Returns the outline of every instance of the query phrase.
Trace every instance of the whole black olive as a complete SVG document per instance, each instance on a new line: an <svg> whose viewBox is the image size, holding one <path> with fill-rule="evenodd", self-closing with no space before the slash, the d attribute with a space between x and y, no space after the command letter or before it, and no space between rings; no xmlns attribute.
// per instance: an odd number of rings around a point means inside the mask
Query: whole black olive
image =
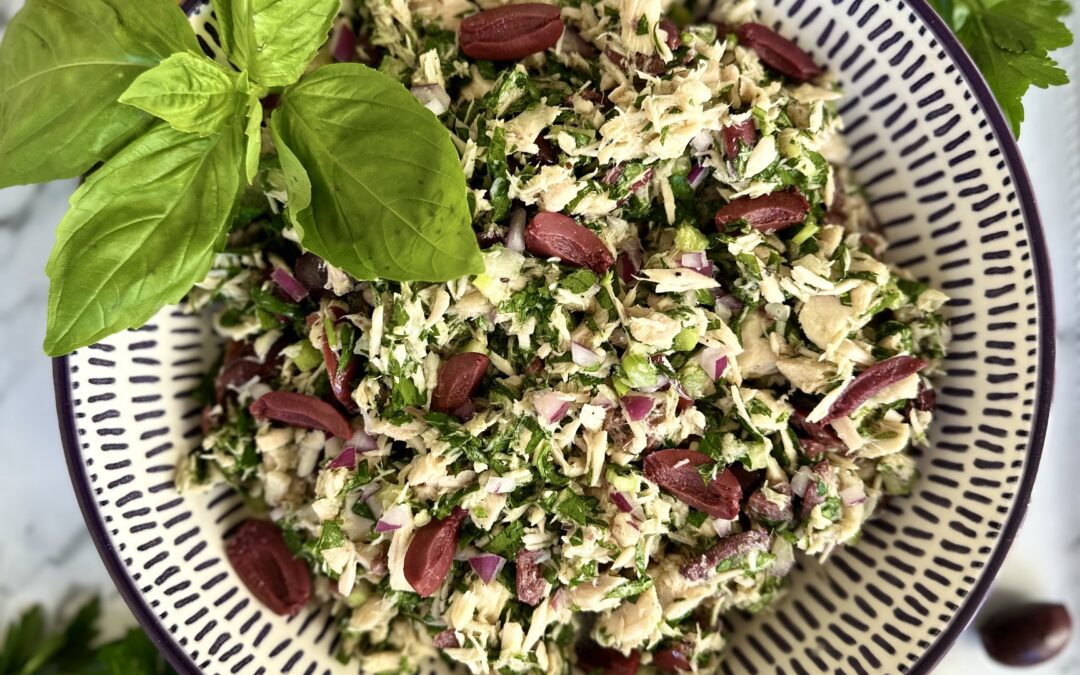
<svg viewBox="0 0 1080 675"><path fill-rule="evenodd" d="M1066 647L1071 635L1072 623L1068 610L1062 604L1042 603L1028 603L1007 608L992 615L979 629L983 644L989 656L1000 663L1011 666L1028 666L1042 663L1054 657Z"/></svg>

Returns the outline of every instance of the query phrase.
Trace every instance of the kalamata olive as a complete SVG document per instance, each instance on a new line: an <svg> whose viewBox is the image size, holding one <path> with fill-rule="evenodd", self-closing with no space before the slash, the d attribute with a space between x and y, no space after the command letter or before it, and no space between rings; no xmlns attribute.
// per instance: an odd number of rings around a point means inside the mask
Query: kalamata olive
<svg viewBox="0 0 1080 675"><path fill-rule="evenodd" d="M828 488L836 486L837 480L836 475L830 464L824 460L813 466L814 480L809 485L803 495L800 513L800 518L804 520L810 517L812 510L818 505L825 501L825 495L821 494L818 483L822 483Z"/></svg>
<svg viewBox="0 0 1080 675"><path fill-rule="evenodd" d="M459 43L462 51L471 58L480 60L499 61L517 60L555 46L563 32L564 27L559 6L540 3L522 3L485 10L463 19L459 27Z"/></svg>
<svg viewBox="0 0 1080 675"><path fill-rule="evenodd" d="M785 190L757 197L740 197L720 208L716 213L715 220L717 227L722 230L724 226L742 220L754 229L765 232L775 232L799 223L803 222L810 208L809 202L796 190Z"/></svg>
<svg viewBox="0 0 1080 675"><path fill-rule="evenodd" d="M927 412L933 411L936 406L936 392L932 387L928 386L923 381L920 385L916 399L914 404L916 409Z"/></svg>
<svg viewBox="0 0 1080 675"><path fill-rule="evenodd" d="M978 629L986 651L995 660L1008 666L1029 666L1043 663L1060 653L1067 645L1071 637L1072 625L1070 614L1064 605L1050 603L1028 603L1007 608L994 614Z"/></svg>
<svg viewBox="0 0 1080 675"><path fill-rule="evenodd" d="M537 606L543 599L546 582L542 574L542 567L537 563L538 551L530 551L523 548L518 551L516 558L516 589L518 600L531 606Z"/></svg>
<svg viewBox="0 0 1080 675"><path fill-rule="evenodd" d="M795 44L764 25L753 23L741 25L737 32L740 43L756 52L763 63L777 71L795 80L806 81L820 74L821 70L809 55Z"/></svg>
<svg viewBox="0 0 1080 675"><path fill-rule="evenodd" d="M659 24L659 28L663 30L665 35L665 42L669 49L673 51L682 45L681 32L675 23L669 19L665 18L660 20Z"/></svg>
<svg viewBox="0 0 1080 675"><path fill-rule="evenodd" d="M403 565L403 572L407 581L420 596L429 597L439 589L449 572L457 546L461 526L468 513L460 508L456 508L449 516L441 520L435 519L417 530L406 552Z"/></svg>
<svg viewBox="0 0 1080 675"><path fill-rule="evenodd" d="M747 514L756 521L765 521L775 524L789 522L793 517L792 497L780 493L779 503L769 499L761 489L753 492L747 501Z"/></svg>
<svg viewBox="0 0 1080 675"><path fill-rule="evenodd" d="M628 656L615 649L603 647L591 641L577 646L576 651L578 668L582 671L587 673L600 672L604 675L633 675L637 672L640 661L640 653L634 649Z"/></svg>
<svg viewBox="0 0 1080 675"><path fill-rule="evenodd" d="M458 409L469 400L484 378L490 361L486 355L472 352L463 352L455 355L446 360L439 369L436 386L432 395L431 410L438 412L451 413Z"/></svg>
<svg viewBox="0 0 1080 675"><path fill-rule="evenodd" d="M458 648L461 646L455 630L449 629L436 634L433 638L433 646L440 649L449 649Z"/></svg>
<svg viewBox="0 0 1080 675"><path fill-rule="evenodd" d="M771 546L772 538L770 534L763 530L748 530L721 538L718 543L684 565L680 569L681 574L690 581L698 581L708 578L716 571L716 567L722 562L749 553L754 550L767 551Z"/></svg>
<svg viewBox="0 0 1080 675"><path fill-rule="evenodd" d="M701 452L682 449L670 449L653 452L646 456L643 462L645 477L690 506L706 513L715 518L732 519L738 515L742 491L739 482L730 469L725 469L707 484L697 468L714 461Z"/></svg>
<svg viewBox="0 0 1080 675"><path fill-rule="evenodd" d="M826 423L852 414L864 403L881 390L918 372L928 365L925 361L909 355L898 355L882 361L877 362L860 373L849 383L844 391L833 403L821 422Z"/></svg>
<svg viewBox="0 0 1080 675"><path fill-rule="evenodd" d="M294 267L294 276L304 287L314 294L318 295L324 291L328 278L328 274L325 261L311 253L304 253L298 257Z"/></svg>
<svg viewBox="0 0 1080 675"><path fill-rule="evenodd" d="M546 258L555 257L572 266L587 268L602 276L614 263L614 257L602 240L593 232L567 216L558 213L542 212L533 217L526 228L525 241L527 250L535 255Z"/></svg>
<svg viewBox="0 0 1080 675"><path fill-rule="evenodd" d="M757 131L754 119L750 118L742 122L725 127L721 131L725 153L727 159L733 159L737 157L742 147L753 147L757 140Z"/></svg>
<svg viewBox="0 0 1080 675"><path fill-rule="evenodd" d="M288 616L294 615L306 605L311 593L309 573L306 564L295 557L288 548L280 529L269 521L251 519L243 522L226 544L226 553L231 565L247 588L268 608L276 614Z"/></svg>
<svg viewBox="0 0 1080 675"><path fill-rule="evenodd" d="M748 494L760 486L765 477L765 470L763 469L752 471L748 470L741 462L735 462L728 466L728 468L738 481L743 493Z"/></svg>
<svg viewBox="0 0 1080 675"><path fill-rule="evenodd" d="M534 141L538 148L537 156L541 163L545 165L552 165L558 162L558 155L556 150L552 143L541 133Z"/></svg>
<svg viewBox="0 0 1080 675"><path fill-rule="evenodd" d="M679 671L690 671L692 668L689 658L692 654L693 650L689 645L681 644L659 650L653 653L653 665L662 671L669 673L675 673Z"/></svg>
<svg viewBox="0 0 1080 675"><path fill-rule="evenodd" d="M350 423L332 405L313 396L292 392L276 391L265 394L251 404L250 411L257 419L270 419L292 426L325 431L344 439L350 439L353 433Z"/></svg>

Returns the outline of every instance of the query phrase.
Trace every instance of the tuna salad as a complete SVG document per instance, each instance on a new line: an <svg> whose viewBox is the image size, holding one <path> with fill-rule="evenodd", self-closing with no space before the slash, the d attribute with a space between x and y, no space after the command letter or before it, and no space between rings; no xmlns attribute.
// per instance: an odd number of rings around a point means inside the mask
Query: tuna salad
<svg viewBox="0 0 1080 675"><path fill-rule="evenodd" d="M342 11L317 59L361 62L399 81L444 125L460 155L483 272L439 283L356 278L302 247L297 224L283 214L292 195L267 132L257 183L210 274L184 300L189 311L209 313L225 346L201 390L205 439L179 466L178 483L187 492L225 483L246 496L254 515L227 542L228 559L253 593L274 612L291 615L312 603L332 603L340 619L340 656L369 673L412 673L428 658L446 659L475 673L719 671L731 612L761 612L778 594L800 555L825 561L838 546L851 545L885 500L909 494L918 475L912 449L925 442L934 406L932 379L944 355L948 329L939 311L947 297L884 260L887 243L849 169L837 102L843 97L826 66L760 22L750 0L684 5L658 0L583 0L505 5L489 0L359 0Z"/></svg>

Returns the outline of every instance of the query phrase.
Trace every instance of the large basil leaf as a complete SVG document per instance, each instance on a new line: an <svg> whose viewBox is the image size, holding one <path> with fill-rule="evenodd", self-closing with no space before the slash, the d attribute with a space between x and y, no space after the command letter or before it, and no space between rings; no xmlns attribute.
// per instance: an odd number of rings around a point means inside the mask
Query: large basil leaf
<svg viewBox="0 0 1080 675"><path fill-rule="evenodd" d="M287 86L297 81L327 38L332 21L341 5L339 0L214 0L213 4L219 21L222 39L234 63L249 72L252 81L267 87Z"/></svg>
<svg viewBox="0 0 1080 675"><path fill-rule="evenodd" d="M247 101L247 76L229 70L200 54L181 52L171 56L154 68L140 75L118 100L122 103L136 107L167 122L176 130L205 136L219 132L239 114L241 105Z"/></svg>
<svg viewBox="0 0 1080 675"><path fill-rule="evenodd" d="M483 263L471 225L465 178L448 131L402 85L387 76L359 64L337 64L321 68L285 91L271 122L290 188L290 214L301 233L302 245L358 278L382 277L397 280L443 281L483 271ZM305 183L311 192L303 195Z"/></svg>
<svg viewBox="0 0 1080 675"><path fill-rule="evenodd" d="M131 143L99 169L72 196L72 206L58 228L56 245L45 270L51 280L45 350L50 356L64 354L126 328L142 325L164 306L177 301L208 273L216 252L220 250L235 212L241 185L243 130L240 122L209 138L180 132L162 123Z"/></svg>
<svg viewBox="0 0 1080 675"><path fill-rule="evenodd" d="M137 77L176 51L199 50L196 38L175 0L30 0L11 21L0 48L0 187L77 176L103 160L147 128L152 119L139 110L118 103L118 98Z"/></svg>

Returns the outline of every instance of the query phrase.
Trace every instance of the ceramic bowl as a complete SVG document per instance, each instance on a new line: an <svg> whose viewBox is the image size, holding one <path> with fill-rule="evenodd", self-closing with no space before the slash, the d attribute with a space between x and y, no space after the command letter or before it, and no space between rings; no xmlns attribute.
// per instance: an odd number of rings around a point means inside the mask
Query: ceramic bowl
<svg viewBox="0 0 1080 675"><path fill-rule="evenodd" d="M941 382L931 448L920 457L921 482L911 498L893 500L856 545L833 556L828 565L801 564L788 593L771 611L735 621L724 673L928 673L972 617L1005 556L1023 516L1037 468L1052 390L1054 333L1048 260L1031 188L1014 141L982 78L954 38L923 0L762 0L762 20L796 41L836 74L848 95L841 106L855 171L892 243L891 257L953 296L946 310L955 334ZM90 530L115 581L142 624L181 675L240 673L354 674L357 667L335 661L336 619L327 609L313 607L290 620L270 614L241 584L224 557L224 537L244 516L241 499L224 488L199 496L180 496L173 487L174 463L200 441L200 410L191 393L215 356L215 342L205 320L165 310L145 327L116 336L54 362L59 418L73 482Z"/></svg>

